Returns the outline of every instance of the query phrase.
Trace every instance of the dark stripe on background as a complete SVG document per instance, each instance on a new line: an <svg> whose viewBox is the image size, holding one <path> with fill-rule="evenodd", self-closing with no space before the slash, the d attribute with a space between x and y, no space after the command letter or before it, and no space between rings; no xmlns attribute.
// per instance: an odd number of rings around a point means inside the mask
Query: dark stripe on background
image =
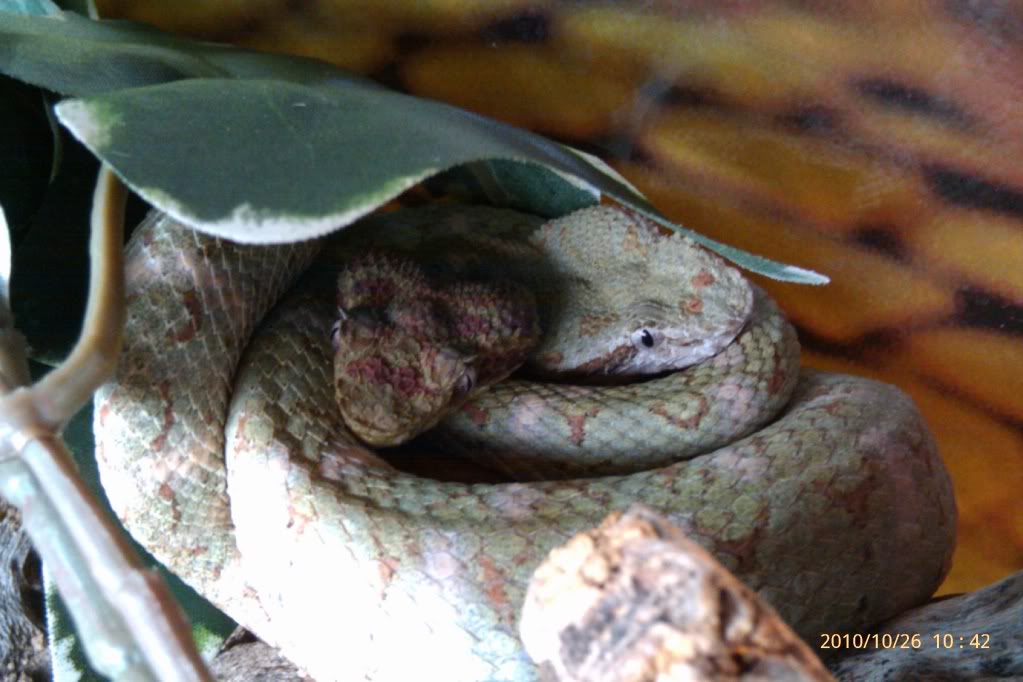
<svg viewBox="0 0 1023 682"><path fill-rule="evenodd" d="M852 240L859 245L903 263L909 262L909 252L902 240L896 227L892 225L882 224L864 224L857 227L851 234Z"/></svg>
<svg viewBox="0 0 1023 682"><path fill-rule="evenodd" d="M828 135L837 133L840 129L841 115L837 110L823 105L800 105L778 115L776 119L778 124L799 133L814 135Z"/></svg>
<svg viewBox="0 0 1023 682"><path fill-rule="evenodd" d="M970 118L967 113L950 100L930 93L922 89L884 78L874 78L857 79L853 84L860 96L886 107L960 126L970 124Z"/></svg>
<svg viewBox="0 0 1023 682"><path fill-rule="evenodd" d="M967 286L959 289L955 296L957 322L964 326L992 330L1008 334L1023 335L1023 301L1014 302L996 294Z"/></svg>
<svg viewBox="0 0 1023 682"><path fill-rule="evenodd" d="M989 210L1005 214L1017 218L1023 218L1023 191L1004 184L982 178L964 171L936 164L930 164L923 168L924 178L931 191L947 202L957 206Z"/></svg>
<svg viewBox="0 0 1023 682"><path fill-rule="evenodd" d="M550 36L549 20L545 14L537 11L526 11L494 22L484 27L480 32L480 38L488 43L514 43L537 44L545 42Z"/></svg>

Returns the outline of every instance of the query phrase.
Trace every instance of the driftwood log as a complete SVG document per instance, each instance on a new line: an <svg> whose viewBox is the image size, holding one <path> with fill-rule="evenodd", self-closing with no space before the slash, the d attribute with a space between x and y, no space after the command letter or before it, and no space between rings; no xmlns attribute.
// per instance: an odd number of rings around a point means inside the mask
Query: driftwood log
<svg viewBox="0 0 1023 682"><path fill-rule="evenodd" d="M910 611L869 632L831 635L829 673L812 649L789 629L775 611L678 529L649 510L637 505L624 514L611 514L599 528L578 535L561 548L552 551L531 582L522 614L521 635L529 653L540 666L545 679L566 682L659 682L690 680L838 680L842 682L963 682L979 680L1023 680L1023 571L974 593L939 600Z"/></svg>
<svg viewBox="0 0 1023 682"><path fill-rule="evenodd" d="M228 639L210 665L211 671L219 682L312 682L312 678L302 674L296 666L282 656L278 650L259 640L251 633L243 628L238 628Z"/></svg>
<svg viewBox="0 0 1023 682"><path fill-rule="evenodd" d="M882 682L904 680L955 682L974 682L978 680L1023 680L1023 572L1019 572L980 590L951 598L943 599L910 611L888 622L876 631L879 636L889 635L889 641L919 634L920 649L872 648L851 652L831 666L840 682Z"/></svg>
<svg viewBox="0 0 1023 682"><path fill-rule="evenodd" d="M528 653L541 667L545 678L569 682L635 682L661 680L797 680L820 681L833 679L808 646L782 621L775 611L668 521L637 505L624 514L612 514L596 529L576 536L566 545L553 551L536 572L530 584L522 614L521 634Z"/></svg>

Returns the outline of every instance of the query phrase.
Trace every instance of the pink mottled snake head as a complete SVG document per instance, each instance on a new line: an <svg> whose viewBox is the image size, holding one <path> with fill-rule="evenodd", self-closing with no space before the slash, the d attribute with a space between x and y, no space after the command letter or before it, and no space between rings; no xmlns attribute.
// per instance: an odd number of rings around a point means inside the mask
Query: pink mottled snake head
<svg viewBox="0 0 1023 682"><path fill-rule="evenodd" d="M461 404L476 384L476 358L428 337L418 336L404 328L357 315L350 315L336 324L334 377L336 399L349 428L364 441L375 446L397 445L434 426L449 406Z"/></svg>
<svg viewBox="0 0 1023 682"><path fill-rule="evenodd" d="M532 296L509 283L447 283L430 280L413 262L383 253L375 253L350 265L340 274L338 291L339 319L332 331L336 399L346 424L362 440L376 446L399 445L437 424L444 416L487 387L504 378L521 365L540 334Z"/></svg>

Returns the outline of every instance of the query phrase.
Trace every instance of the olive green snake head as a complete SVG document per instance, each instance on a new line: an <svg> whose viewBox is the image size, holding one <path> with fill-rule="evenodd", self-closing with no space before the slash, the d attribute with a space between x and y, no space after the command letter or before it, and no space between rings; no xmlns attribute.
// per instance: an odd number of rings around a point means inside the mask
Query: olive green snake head
<svg viewBox="0 0 1023 682"><path fill-rule="evenodd" d="M532 287L540 292L541 317L546 323L542 342L530 361L540 372L579 378L602 374L633 379L685 368L713 356L730 343L748 319L754 303L751 286L738 270L681 234L662 235L654 223L619 207L600 206L581 210L544 224L528 238L537 251Z"/></svg>

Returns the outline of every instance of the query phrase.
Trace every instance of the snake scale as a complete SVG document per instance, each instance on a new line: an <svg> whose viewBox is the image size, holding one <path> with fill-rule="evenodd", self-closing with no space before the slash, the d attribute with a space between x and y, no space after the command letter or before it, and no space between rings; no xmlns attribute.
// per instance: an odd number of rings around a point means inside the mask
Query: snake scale
<svg viewBox="0 0 1023 682"><path fill-rule="evenodd" d="M495 484L440 481L399 471L347 433L333 400L331 330L336 312L333 300L313 286L287 293L316 257L320 243L246 247L201 235L156 213L136 230L127 249L128 313L125 346L116 377L96 394L95 429L102 482L116 511L135 538L201 593L321 680L534 680L538 674L517 640L518 614L530 574L550 549L637 500L670 518L772 604L812 644L823 632L858 631L925 601L947 572L954 543L956 512L948 476L922 419L907 396L888 384L798 368L798 352L777 352L749 342L754 329L778 341L795 336L768 297L758 293L753 318L734 343L693 371L724 373L726 404L737 411L762 390L788 400L777 417L750 434L678 463L664 463L658 456L633 473ZM668 441L682 421L699 423L700 415L672 416L670 401L684 372L625 388L555 385L525 397L532 405L564 413L570 436L584 432L599 444L623 443L627 454L646 441ZM628 390L629 417L609 436L615 422L598 420L603 391ZM743 383L750 366L772 362L792 380ZM478 400L522 401L531 384L514 380ZM518 430L503 426L477 436L469 450ZM472 402L457 413L472 420L484 410ZM606 475L609 458L597 456L598 471ZM560 395L569 407L550 406Z"/></svg>

